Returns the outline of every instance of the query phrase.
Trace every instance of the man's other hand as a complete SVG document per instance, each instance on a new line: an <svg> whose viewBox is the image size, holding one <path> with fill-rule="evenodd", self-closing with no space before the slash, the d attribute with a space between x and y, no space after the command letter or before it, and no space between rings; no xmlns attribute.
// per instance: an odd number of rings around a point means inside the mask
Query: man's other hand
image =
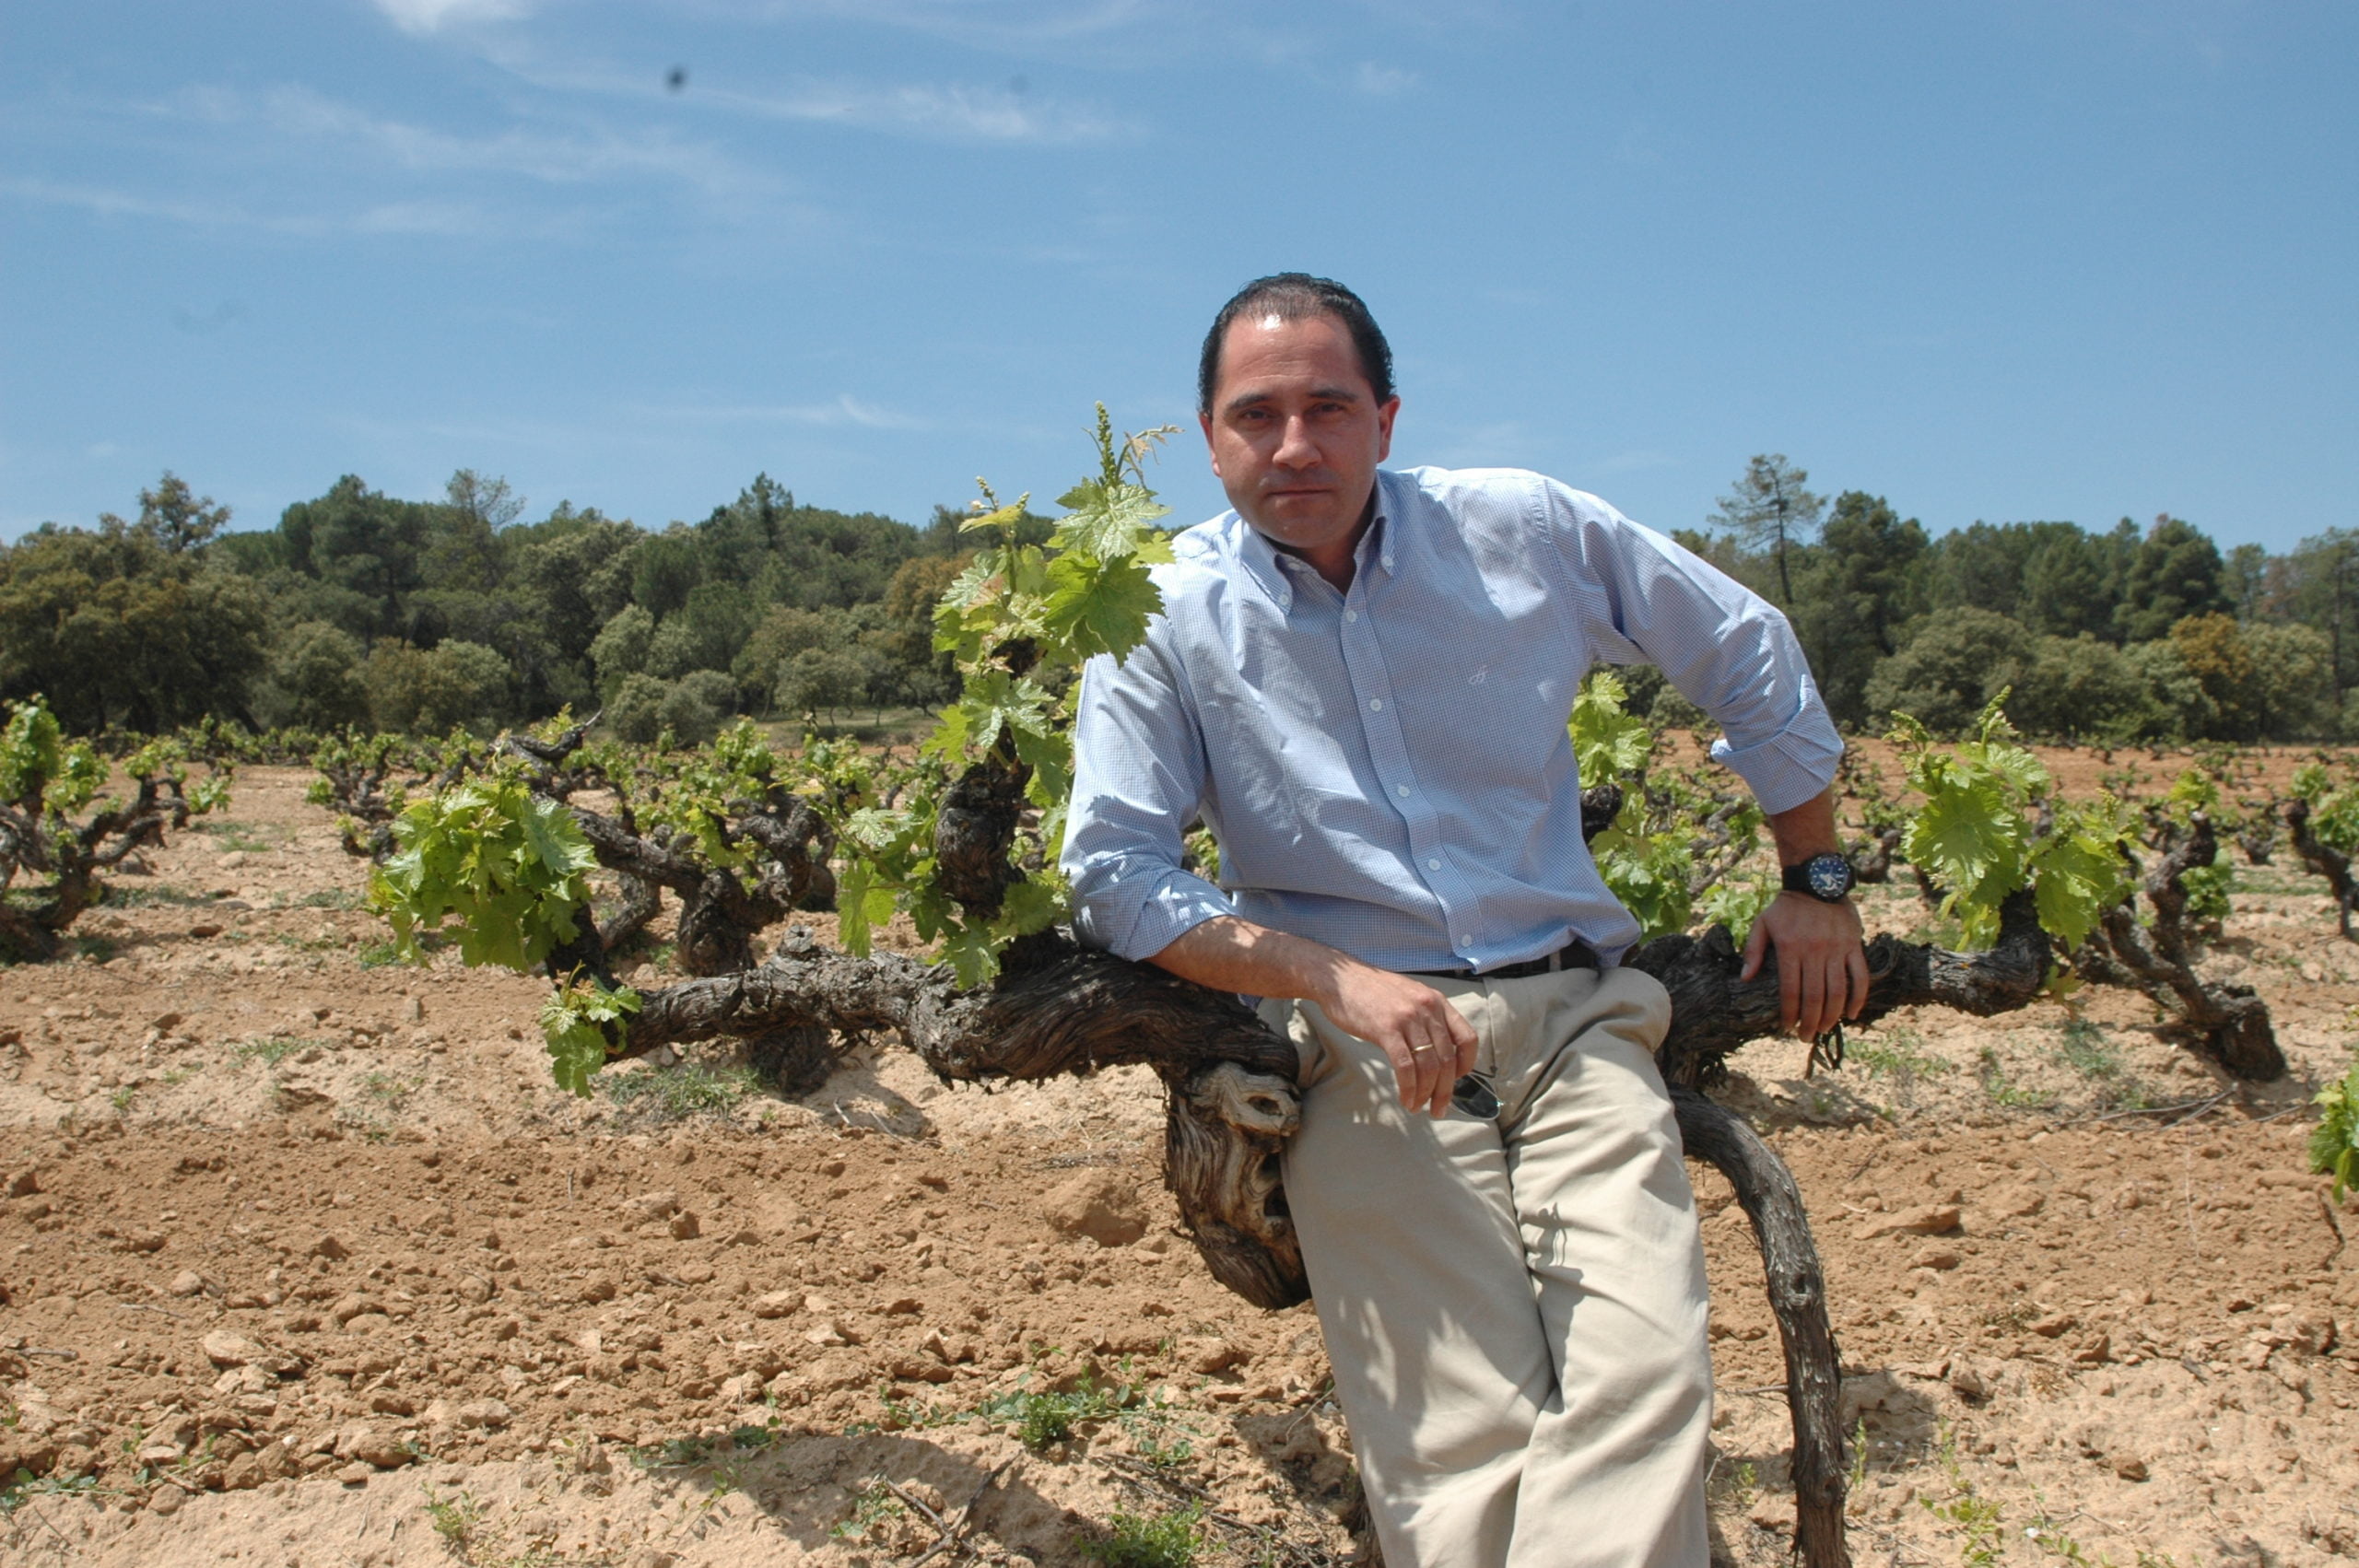
<svg viewBox="0 0 2359 1568"><path fill-rule="evenodd" d="M1829 904L1802 893L1781 893L1755 919L1747 941L1740 979L1750 980L1759 972L1767 948L1775 947L1780 988L1781 1028L1813 1040L1833 1029L1840 1020L1858 1017L1868 995L1869 975L1864 954L1861 919L1849 899Z"/></svg>
<svg viewBox="0 0 2359 1568"><path fill-rule="evenodd" d="M1473 1029L1441 993L1412 978L1349 961L1336 968L1331 983L1316 999L1335 1026L1382 1049L1394 1066L1402 1105L1413 1112L1424 1108L1438 1119L1449 1113L1454 1083L1475 1066L1479 1041Z"/></svg>

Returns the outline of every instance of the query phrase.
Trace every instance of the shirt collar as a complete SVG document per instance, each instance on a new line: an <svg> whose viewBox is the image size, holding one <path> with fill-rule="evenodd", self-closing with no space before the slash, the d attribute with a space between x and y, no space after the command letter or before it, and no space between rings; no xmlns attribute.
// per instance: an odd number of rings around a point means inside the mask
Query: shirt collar
<svg viewBox="0 0 2359 1568"><path fill-rule="evenodd" d="M1243 534L1238 558L1272 603L1289 614L1297 591L1285 561L1291 559L1238 513L1238 526ZM1388 483L1393 476L1381 469L1376 474L1375 507L1369 526L1355 548L1356 579L1374 568L1391 577L1394 569L1395 530L1390 525L1397 509ZM1306 562L1292 570L1309 570Z"/></svg>

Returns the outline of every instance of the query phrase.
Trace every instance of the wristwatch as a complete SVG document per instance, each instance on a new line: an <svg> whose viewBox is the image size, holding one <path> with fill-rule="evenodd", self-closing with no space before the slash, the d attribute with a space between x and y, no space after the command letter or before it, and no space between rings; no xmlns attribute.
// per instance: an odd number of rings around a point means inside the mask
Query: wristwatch
<svg viewBox="0 0 2359 1568"><path fill-rule="evenodd" d="M1787 891L1802 893L1826 903L1841 902L1850 893L1856 879L1852 866L1844 855L1831 851L1819 854L1796 865L1785 868L1782 878L1783 888Z"/></svg>

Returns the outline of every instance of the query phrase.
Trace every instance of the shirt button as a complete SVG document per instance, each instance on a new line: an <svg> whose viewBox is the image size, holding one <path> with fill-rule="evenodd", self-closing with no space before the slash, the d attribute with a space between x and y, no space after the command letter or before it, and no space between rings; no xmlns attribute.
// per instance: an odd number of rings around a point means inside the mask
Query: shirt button
<svg viewBox="0 0 2359 1568"><path fill-rule="evenodd" d="M1459 942L1461 948L1471 947L1473 943L1474 940L1471 934L1461 935Z"/></svg>
<svg viewBox="0 0 2359 1568"><path fill-rule="evenodd" d="M1356 623L1358 617L1356 611L1346 609L1344 619L1348 623Z"/></svg>
<svg viewBox="0 0 2359 1568"><path fill-rule="evenodd" d="M1370 698L1368 705L1370 711L1381 711L1383 705L1382 698Z"/></svg>
<svg viewBox="0 0 2359 1568"><path fill-rule="evenodd" d="M1439 871L1442 862L1437 858L1429 858L1426 862L1427 868L1433 871Z"/></svg>
<svg viewBox="0 0 2359 1568"><path fill-rule="evenodd" d="M1398 784L1396 788L1396 795L1406 798L1411 792L1410 787L1404 784Z"/></svg>

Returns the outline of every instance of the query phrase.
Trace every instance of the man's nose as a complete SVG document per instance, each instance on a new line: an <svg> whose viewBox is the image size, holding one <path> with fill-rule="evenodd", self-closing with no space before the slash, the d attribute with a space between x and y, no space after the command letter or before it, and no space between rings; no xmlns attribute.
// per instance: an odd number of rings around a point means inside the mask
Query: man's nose
<svg viewBox="0 0 2359 1568"><path fill-rule="evenodd" d="M1273 455L1273 462L1292 469L1316 465L1320 460L1320 449L1311 439L1308 422L1304 417L1297 416L1287 419L1283 427L1281 441Z"/></svg>

